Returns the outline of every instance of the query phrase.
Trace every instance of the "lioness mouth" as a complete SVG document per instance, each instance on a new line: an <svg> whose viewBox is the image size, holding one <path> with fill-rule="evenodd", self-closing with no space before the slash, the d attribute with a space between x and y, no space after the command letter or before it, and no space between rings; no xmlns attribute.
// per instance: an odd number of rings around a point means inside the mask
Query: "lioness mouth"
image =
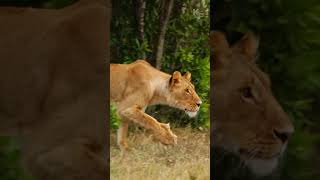
<svg viewBox="0 0 320 180"><path fill-rule="evenodd" d="M191 111L185 110L185 113L190 117L195 117L197 115L198 111Z"/></svg>
<svg viewBox="0 0 320 180"><path fill-rule="evenodd" d="M281 156L281 153L276 153L272 155L267 155L267 156L263 154L258 152L256 153L250 152L244 149L240 149L239 152L240 155L249 168L256 174L262 176L269 174L276 169L278 162Z"/></svg>
<svg viewBox="0 0 320 180"><path fill-rule="evenodd" d="M276 168L278 164L279 159L278 158L264 159L255 158L253 159L248 159L244 161L247 165L252 171L255 174L261 176L265 176L272 173Z"/></svg>

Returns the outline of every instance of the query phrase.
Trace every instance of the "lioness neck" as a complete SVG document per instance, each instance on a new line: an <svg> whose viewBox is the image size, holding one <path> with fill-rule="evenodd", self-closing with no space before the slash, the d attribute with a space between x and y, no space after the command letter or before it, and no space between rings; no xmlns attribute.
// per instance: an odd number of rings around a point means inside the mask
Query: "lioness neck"
<svg viewBox="0 0 320 180"><path fill-rule="evenodd" d="M153 77L152 82L154 86L154 92L152 98L150 102L150 105L160 104L165 105L170 105L170 96L169 83L171 76L171 75L161 72L160 73Z"/></svg>

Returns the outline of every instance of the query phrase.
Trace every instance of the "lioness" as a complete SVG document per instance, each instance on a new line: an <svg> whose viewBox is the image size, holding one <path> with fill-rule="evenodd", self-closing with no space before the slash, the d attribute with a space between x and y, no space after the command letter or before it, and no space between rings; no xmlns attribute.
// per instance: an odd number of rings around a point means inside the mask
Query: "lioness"
<svg viewBox="0 0 320 180"><path fill-rule="evenodd" d="M59 180L104 180L108 178L107 128L106 116L107 96L107 71L106 60L108 60L108 29L110 17L110 0L81 0L76 3L61 9L42 9L7 7L0 7L0 95L0 136L16 136L21 146L23 164L28 173L40 180L54 179Z"/></svg>
<svg viewBox="0 0 320 180"><path fill-rule="evenodd" d="M272 94L269 77L258 68L255 62L259 41L257 37L252 33L245 34L241 40L232 46L229 45L224 34L220 32L210 32L210 44L213 49L213 80L213 94L212 98L214 114L213 129L212 134L213 146L221 147L227 151L237 154L254 173L264 175L271 173L276 168L278 161L285 149L290 135L294 132L294 128L288 117Z"/></svg>
<svg viewBox="0 0 320 180"><path fill-rule="evenodd" d="M159 104L165 104L185 111L188 115L192 117L196 115L202 102L196 92L194 86L191 82L191 73L187 72L182 76L180 72L176 71L171 75L165 73L158 70L145 61L143 60L138 60L130 64L110 64L110 99L116 104L118 112L122 120L121 126L118 130L118 144L122 150L126 150L128 146L126 139L129 121L136 123L148 129L152 130L155 135L154 137L164 144L175 144L177 141L177 137L171 132L169 124L160 123L155 119L144 112L144 111L148 105Z"/></svg>

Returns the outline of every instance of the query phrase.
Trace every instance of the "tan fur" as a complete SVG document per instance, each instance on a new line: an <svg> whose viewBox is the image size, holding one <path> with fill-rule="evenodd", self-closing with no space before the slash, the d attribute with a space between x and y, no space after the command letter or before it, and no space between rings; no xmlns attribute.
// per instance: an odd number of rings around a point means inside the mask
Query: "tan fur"
<svg viewBox="0 0 320 180"><path fill-rule="evenodd" d="M31 175L40 180L54 179L65 180L103 180L107 179L107 149L106 112L107 102L106 98L107 70L106 62L108 33L109 16L110 10L104 4L91 0L80 0L80 2L59 10L0 7L0 85L0 135L9 136L16 136L22 148L22 155L24 167Z"/></svg>
<svg viewBox="0 0 320 180"><path fill-rule="evenodd" d="M188 112L198 112L201 101L196 92L192 83L190 82L191 74L187 73L182 77L179 71L174 72L172 76L153 68L150 64L143 60L138 60L130 64L110 64L110 99L116 104L119 114L122 119L122 123L118 133L118 144L122 150L129 148L126 139L128 124L130 121L151 130L154 134L154 137L164 144L175 144L177 137L172 133L168 124L159 123L158 121L144 112L145 108L149 105L158 104L164 104L181 109Z"/></svg>
<svg viewBox="0 0 320 180"><path fill-rule="evenodd" d="M212 32L210 35L210 44L213 49L213 85L213 94L212 98L214 113L213 134L213 145L224 148L226 150L238 154L253 171L261 175L269 173L276 167L279 158L287 145L288 139L293 132L294 128L288 117L272 94L270 81L268 76L259 69L255 63L255 60L259 41L253 33L248 33L238 42L234 45L230 47L223 33L219 32Z"/></svg>

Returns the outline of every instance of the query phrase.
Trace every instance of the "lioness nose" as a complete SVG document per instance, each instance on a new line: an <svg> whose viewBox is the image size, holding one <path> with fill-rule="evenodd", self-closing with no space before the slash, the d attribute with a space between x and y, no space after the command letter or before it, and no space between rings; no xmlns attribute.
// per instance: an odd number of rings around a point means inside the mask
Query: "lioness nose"
<svg viewBox="0 0 320 180"><path fill-rule="evenodd" d="M196 103L198 107L202 104L202 101L199 101Z"/></svg>
<svg viewBox="0 0 320 180"><path fill-rule="evenodd" d="M284 131L274 130L273 132L275 136L281 140L283 144L284 143L287 142L290 136L291 136L293 132L291 131Z"/></svg>

